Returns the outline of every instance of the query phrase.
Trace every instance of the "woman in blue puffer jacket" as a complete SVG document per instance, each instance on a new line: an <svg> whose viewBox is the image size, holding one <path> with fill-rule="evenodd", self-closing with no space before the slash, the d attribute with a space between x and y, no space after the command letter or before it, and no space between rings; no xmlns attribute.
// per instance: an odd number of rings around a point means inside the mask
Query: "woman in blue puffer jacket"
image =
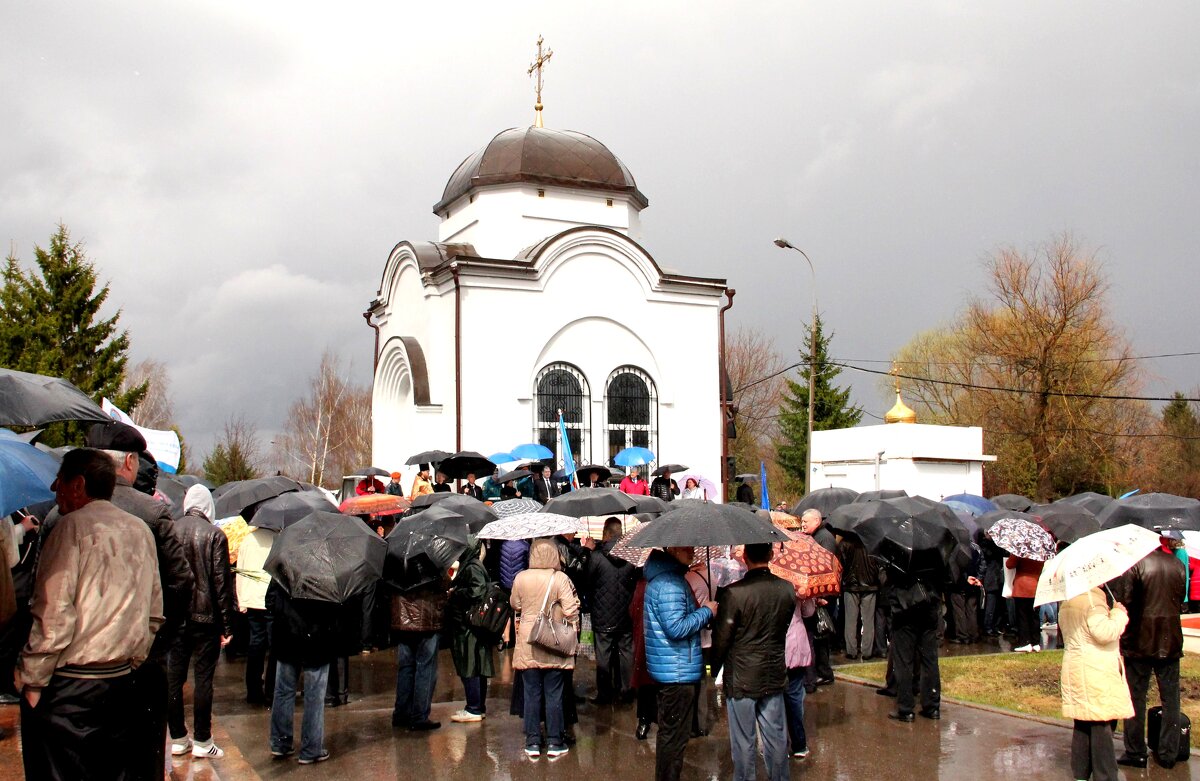
<svg viewBox="0 0 1200 781"><path fill-rule="evenodd" d="M659 683L658 702L658 731L656 737L656 779L679 779L696 699L696 683L701 677L703 666L699 632L713 619L718 605L712 601L698 607L685 575L693 559L693 548L687 547L653 551L645 566L644 639L648 672Z"/></svg>

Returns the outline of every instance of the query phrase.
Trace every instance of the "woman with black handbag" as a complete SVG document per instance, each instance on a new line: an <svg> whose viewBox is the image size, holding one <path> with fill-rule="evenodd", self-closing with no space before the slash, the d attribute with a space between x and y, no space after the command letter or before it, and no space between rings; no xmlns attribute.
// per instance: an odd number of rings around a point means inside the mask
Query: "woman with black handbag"
<svg viewBox="0 0 1200 781"><path fill-rule="evenodd" d="M530 549L529 568L519 573L514 581L510 603L518 618L517 636L512 663L514 670L520 670L524 693L523 714L527 756L536 760L542 755L540 727L544 708L548 758L555 759L567 753L563 707L564 687L567 671L573 670L579 618L579 599L569 578L562 572L558 548L552 540L541 538L534 541Z"/></svg>
<svg viewBox="0 0 1200 781"><path fill-rule="evenodd" d="M479 722L485 718L488 679L496 674L492 649L496 642L496 636L483 627L473 625L472 614L488 597L490 584L488 573L482 561L484 554L480 542L471 535L468 548L459 561L459 568L453 581L448 603L447 617L451 636L451 653L455 668L463 684L466 697L466 706L451 716L451 722L464 723Z"/></svg>

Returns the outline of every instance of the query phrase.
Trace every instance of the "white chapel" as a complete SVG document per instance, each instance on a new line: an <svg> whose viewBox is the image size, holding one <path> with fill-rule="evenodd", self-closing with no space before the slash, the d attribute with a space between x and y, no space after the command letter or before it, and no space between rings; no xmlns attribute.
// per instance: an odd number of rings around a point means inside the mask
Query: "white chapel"
<svg viewBox="0 0 1200 781"><path fill-rule="evenodd" d="M501 451L526 442L540 442L558 454L557 411L562 409L575 462L611 465L611 457L627 446L647 446L661 463L681 462L719 483L724 432L720 376L720 316L727 281L667 271L639 242L641 213L649 204L630 171L601 141L579 132L542 127L540 93L535 125L503 130L464 160L450 176L432 211L441 219L436 241L399 241L387 257L377 295L363 315L376 331L373 400L374 464L397 470L411 454L427 449Z"/></svg>

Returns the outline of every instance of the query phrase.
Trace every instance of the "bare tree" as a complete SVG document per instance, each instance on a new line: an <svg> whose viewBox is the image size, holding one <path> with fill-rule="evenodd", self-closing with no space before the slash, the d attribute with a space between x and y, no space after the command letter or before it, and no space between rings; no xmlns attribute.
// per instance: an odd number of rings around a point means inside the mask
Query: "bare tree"
<svg viewBox="0 0 1200 781"><path fill-rule="evenodd" d="M738 327L727 337L725 363L730 384L733 390L734 420L737 436L730 444L730 455L734 456L739 470L757 473L759 462L767 462L772 484L783 487L784 472L776 466L774 439L778 428L778 413L784 384L785 362L776 349L772 339L759 330Z"/></svg>
<svg viewBox="0 0 1200 781"><path fill-rule="evenodd" d="M122 384L122 390L137 388L146 382L147 386L146 394L136 408L129 413L136 424L145 428L164 430L172 428L174 424L174 409L170 389L170 379L167 367L162 362L151 359L146 359L135 364L127 371Z"/></svg>
<svg viewBox="0 0 1200 781"><path fill-rule="evenodd" d="M989 491L1027 491L1042 500L1088 487L1104 487L1128 471L1135 456L1134 437L1150 425L1145 404L1111 397L1138 395L1141 372L1123 335L1106 306L1107 282L1093 252L1086 251L1069 235L1061 235L1030 252L1005 247L986 261L990 297L974 300L950 326L918 336L896 356L900 373L924 379L903 381L910 397L932 422L983 426L988 446L1001 458L989 472Z"/></svg>
<svg viewBox="0 0 1200 781"><path fill-rule="evenodd" d="M292 403L283 431L275 440L276 456L284 473L315 484L335 483L345 471L362 465L352 461L368 459L370 454L370 391L353 385L345 378L341 361L332 351L325 350L316 374L311 378L307 394Z"/></svg>

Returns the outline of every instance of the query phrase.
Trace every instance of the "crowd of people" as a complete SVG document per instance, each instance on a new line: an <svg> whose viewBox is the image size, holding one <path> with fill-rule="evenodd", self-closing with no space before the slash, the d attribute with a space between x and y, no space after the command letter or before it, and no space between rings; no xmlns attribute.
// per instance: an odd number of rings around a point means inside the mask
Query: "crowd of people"
<svg viewBox="0 0 1200 781"><path fill-rule="evenodd" d="M440 648L447 647L466 699L450 721L474 723L487 718L489 685L507 652L514 672L509 712L523 720L524 752L530 760L554 760L570 752L579 711L574 673L583 616L589 616L595 662L594 706L635 708L638 741L654 735L656 779L679 779L689 740L705 736L707 687L723 686L734 779L752 779L760 751L771 780L788 778L790 764L811 755L803 723L806 697L834 681L832 659L888 659L886 684L876 691L897 701L889 717L898 722L941 718L939 642L966 643L1014 632L1013 651L1039 652L1044 630L1061 635L1063 715L1073 720L1072 767L1076 778L1115 779L1118 764L1145 768L1151 755L1146 738L1148 684L1155 676L1163 700L1152 755L1161 766L1172 767L1180 753L1180 616L1188 596L1189 569L1177 533L1163 532L1162 546L1119 579L1062 603L1055 627L1032 606L1041 563L1010 556L985 540L958 580L935 587L880 564L854 535L837 536L817 509L808 509L799 516L799 531L839 559L842 575L840 595L799 599L792 585L771 572L772 544L749 544L714 569L711 550L677 547L651 550L640 565L613 552L626 528L622 518L607 518L600 540L568 534L524 540L470 540L466 551L442 578L410 590L379 592L397 660L392 726L420 733L443 727L431 717ZM271 708L268 742L271 755L312 765L330 757L324 742L324 707L346 702L347 658L362 649L364 606L294 599L263 570L275 533L252 528L233 549L217 525L213 496L203 484L188 488L178 519L137 480L146 443L132 426L94 426L84 447L66 452L54 486L55 506L12 519L15 616L4 631L4 663L13 669L6 702L19 702L26 778L163 778L166 751L205 760L224 756L212 735L213 678L223 647L244 634L246 701ZM516 484L468 478L458 491L484 501L528 495L545 502L561 491L547 466ZM621 480L621 490L671 501L695 497L696 480L679 487L668 472L647 483L634 468ZM454 490L444 474L421 467L408 495ZM370 477L358 485L359 492L402 494L396 472L387 485ZM1111 724L1124 718L1124 756L1114 757ZM192 680L192 724L185 722L184 683ZM304 694L298 747L293 730L299 690ZM485 627L479 616L491 612L500 622ZM580 477L597 486L604 482L599 473Z"/></svg>

